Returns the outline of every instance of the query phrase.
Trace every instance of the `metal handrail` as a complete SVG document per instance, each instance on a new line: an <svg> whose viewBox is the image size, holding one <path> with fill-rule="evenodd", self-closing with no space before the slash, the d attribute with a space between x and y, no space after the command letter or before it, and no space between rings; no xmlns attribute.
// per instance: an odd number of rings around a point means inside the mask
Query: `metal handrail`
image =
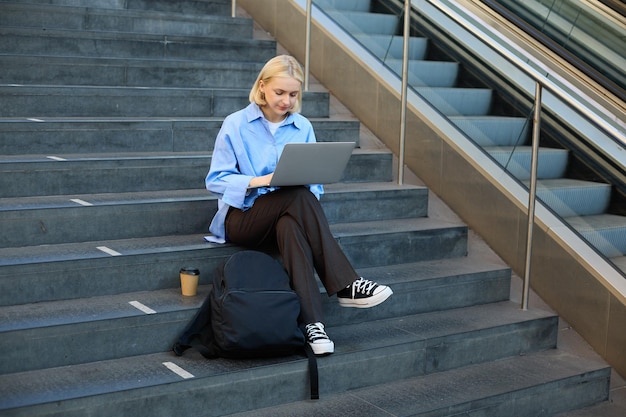
<svg viewBox="0 0 626 417"><path fill-rule="evenodd" d="M410 11L411 7L410 0L405 0L404 9L403 42L402 84L401 99L401 110L400 131L398 161L398 184L402 186L404 179L404 169L406 133L407 94L408 86L408 71L409 51L410 29Z"/></svg>
<svg viewBox="0 0 626 417"><path fill-rule="evenodd" d="M530 265L532 249L533 232L535 211L537 174L538 157L541 115L542 85L538 82L535 83L535 97L533 119L532 142L531 167L531 172L529 193L528 214L527 230L526 253L522 296L521 307L524 311L528 309L528 302L530 290Z"/></svg>
<svg viewBox="0 0 626 417"><path fill-rule="evenodd" d="M311 18L312 0L307 0L306 13L305 38L305 62L304 69L305 67L304 80L304 91L308 91L309 87L310 58L310 45L311 23Z"/></svg>

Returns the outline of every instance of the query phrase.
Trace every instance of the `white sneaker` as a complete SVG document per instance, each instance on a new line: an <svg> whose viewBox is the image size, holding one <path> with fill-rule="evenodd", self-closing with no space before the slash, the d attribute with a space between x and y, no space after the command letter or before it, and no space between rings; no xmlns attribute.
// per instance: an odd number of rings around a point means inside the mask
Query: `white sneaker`
<svg viewBox="0 0 626 417"><path fill-rule="evenodd" d="M326 355L330 354L334 352L334 344L329 338L324 330L324 326L321 322L317 322L306 325L306 337L309 344L315 355Z"/></svg>
<svg viewBox="0 0 626 417"><path fill-rule="evenodd" d="M390 287L384 285L380 285L375 282L365 279L361 277L350 285L337 293L338 301L341 307L369 308L380 304L389 298L393 293Z"/></svg>

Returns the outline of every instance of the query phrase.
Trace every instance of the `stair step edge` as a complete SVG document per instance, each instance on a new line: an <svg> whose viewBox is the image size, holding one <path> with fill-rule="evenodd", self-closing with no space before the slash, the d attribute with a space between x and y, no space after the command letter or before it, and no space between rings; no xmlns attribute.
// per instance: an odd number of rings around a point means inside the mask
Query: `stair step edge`
<svg viewBox="0 0 626 417"><path fill-rule="evenodd" d="M277 365L282 368L296 367L302 370L305 360L295 357L264 360L238 361L219 359L208 362L193 350L180 357L176 357L170 352L166 352L72 366L0 375L0 385L6 395L0 403L6 409L27 405L18 401L34 401L37 385L41 384L41 390L46 392L45 396L52 395L52 390L45 389L45 385L52 379L61 390L55 394L56 398L47 397L46 401L59 401L91 395L100 395L111 392L126 393L131 389L145 388L180 381L179 375L172 374L163 365L167 362L172 362L194 375L194 380L199 382L204 379L208 389L211 383L220 384L227 380L239 379L237 371L246 371L240 377L248 381L251 372L260 376L268 373L273 374ZM533 323L539 320L555 321L554 315L539 310L523 314L510 302L384 320L374 322L340 326L328 330L337 334L338 347L335 354L319 360L322 381L327 370L348 361L360 362L374 358L388 358L388 348L405 350L410 353L416 349L431 349L446 340L454 343L460 334L479 332L483 329L513 326L523 322ZM92 384L86 389L81 379L74 376L91 371ZM477 323L472 318L482 311L481 316L489 320ZM366 339L354 336L365 333L369 335ZM449 328L442 327L442 323L452 324ZM210 383L207 378L217 380ZM10 403L12 395L14 403Z"/></svg>
<svg viewBox="0 0 626 417"><path fill-rule="evenodd" d="M112 257L135 256L145 254L169 253L193 250L207 250L230 246L206 242L203 237L207 234L182 235L99 241L0 249L0 267L30 264L34 262L41 263L106 258ZM390 234L410 232L418 232L427 230L467 228L465 225L426 218L389 220L350 223L332 224L331 229L336 237L343 238L382 234Z"/></svg>
<svg viewBox="0 0 626 417"><path fill-rule="evenodd" d="M211 284L199 285L197 295L190 297L183 296L177 286L178 276L173 276L172 281L173 287L157 290L98 296L86 298L39 302L0 307L0 333L5 332L94 321L131 317L143 314L161 314L177 311L198 309L211 290ZM453 279L459 282L466 282L486 273L510 272L509 267L484 262L477 257L466 257L444 261L425 261L388 267L359 268L358 272L369 279L388 285L399 291L413 291L424 288L447 279ZM321 287L320 291L323 295L326 291ZM211 274L211 271L203 271L204 274Z"/></svg>

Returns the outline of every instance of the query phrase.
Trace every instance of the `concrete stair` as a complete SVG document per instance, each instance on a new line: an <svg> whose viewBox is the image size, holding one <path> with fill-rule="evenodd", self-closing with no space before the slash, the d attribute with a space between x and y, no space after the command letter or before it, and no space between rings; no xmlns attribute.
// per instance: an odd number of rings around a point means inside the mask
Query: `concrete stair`
<svg viewBox="0 0 626 417"><path fill-rule="evenodd" d="M173 13L159 11L133 10L127 9L123 14L119 14L119 9L104 8L96 3L88 7L74 7L68 6L61 8L55 5L51 5L31 3L8 3L3 6L3 12L0 18L0 24L5 27L12 27L35 28L45 30L55 29L99 32L103 31L110 32L146 33L201 37L219 37L232 39L252 37L252 26L242 20L232 20L229 16Z"/></svg>
<svg viewBox="0 0 626 417"><path fill-rule="evenodd" d="M248 92L238 89L154 87L149 88L82 86L13 86L0 87L1 106L0 111L8 117L35 117L39 119L47 117L124 117L128 114L135 114L135 117L224 117L240 108L248 100ZM328 94L321 92L308 92L301 112L309 117L328 117Z"/></svg>
<svg viewBox="0 0 626 417"><path fill-rule="evenodd" d="M109 153L122 154L141 153L204 152L208 154L212 149L215 137L221 125L222 119L218 117L178 118L144 118L132 117L110 118L51 118L38 119L46 123L29 123L33 120L3 118L0 128L0 148L6 162L25 157L32 159L43 156L57 155L67 155L96 153L100 156ZM318 141L359 141L359 122L352 120L341 120L325 118L311 118Z"/></svg>
<svg viewBox="0 0 626 417"><path fill-rule="evenodd" d="M340 308L334 298L323 297L328 331L336 344L336 354L319 359L321 402L304 401L308 391L307 360L301 356L243 361L221 359L209 361L192 351L178 358L169 349L210 291L211 274L220 262L241 247L204 242L203 237L216 206L216 199L204 190L203 180L210 164L213 140L225 115L246 105L249 85L266 59L276 53L275 41L252 39L252 20L228 17L230 0L173 1L55 0L28 3L0 2L0 63L9 70L0 76L0 189L0 348L0 412L1 416L222 415L314 415L376 415L371 405L399 414L448 415L481 410L484 416L524 416L549 415L599 402L607 398L610 370L602 361L588 361L557 349L557 315L540 309L522 311L510 298L511 270L499 260L482 256L479 247L469 245L468 227L459 221L429 215L429 189L416 185L398 185L392 182L393 157L387 150L366 146L358 120L333 116L326 90L306 93L304 114L310 116L319 140L360 142L340 183L327 186L322 202L334 235L361 275L392 286L395 295L386 303L366 311ZM201 284L196 297L181 296L177 270L189 264L201 269ZM238 34L224 35L226 20ZM207 32L187 34L186 29Z"/></svg>
<svg viewBox="0 0 626 417"><path fill-rule="evenodd" d="M398 416L462 415L477 409L484 415L511 416L527 415L531 416L550 415L562 408L584 406L584 402L576 403L581 395L588 396L596 395L597 400L602 400L605 384L603 376L588 368L588 364L574 364L575 357L552 350L513 359L509 358L478 365L472 365L457 369L423 376L417 376L381 385L351 390L349 397L336 395L317 403L303 402L230 415L234 417L274 417L293 416L312 417L320 415L347 415L354 412L361 417ZM545 392L553 390L573 399L563 401L545 396ZM584 389L577 381L578 374L590 372L588 384ZM547 373L551 374L555 379L546 378ZM601 414L588 414L596 416Z"/></svg>
<svg viewBox="0 0 626 417"><path fill-rule="evenodd" d="M195 37L138 33L129 39L125 39L115 32L89 31L80 31L80 37L76 38L76 31L72 30L3 27L0 33L4 39L2 53L23 55L34 54L43 54L42 61L46 56L63 54L70 57L111 57L164 59L189 57L202 61L234 59L255 60L262 56L271 56L273 43L271 42L213 36ZM244 53L245 48L239 48L240 44L257 46Z"/></svg>

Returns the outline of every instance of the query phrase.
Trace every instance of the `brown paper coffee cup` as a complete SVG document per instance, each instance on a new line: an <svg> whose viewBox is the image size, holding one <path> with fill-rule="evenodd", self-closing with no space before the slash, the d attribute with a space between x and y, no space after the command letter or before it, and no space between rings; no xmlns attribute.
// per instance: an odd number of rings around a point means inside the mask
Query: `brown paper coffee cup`
<svg viewBox="0 0 626 417"><path fill-rule="evenodd" d="M194 296L197 294L197 290L199 278L199 270L195 268L189 267L180 269L180 275L182 295L185 296Z"/></svg>

